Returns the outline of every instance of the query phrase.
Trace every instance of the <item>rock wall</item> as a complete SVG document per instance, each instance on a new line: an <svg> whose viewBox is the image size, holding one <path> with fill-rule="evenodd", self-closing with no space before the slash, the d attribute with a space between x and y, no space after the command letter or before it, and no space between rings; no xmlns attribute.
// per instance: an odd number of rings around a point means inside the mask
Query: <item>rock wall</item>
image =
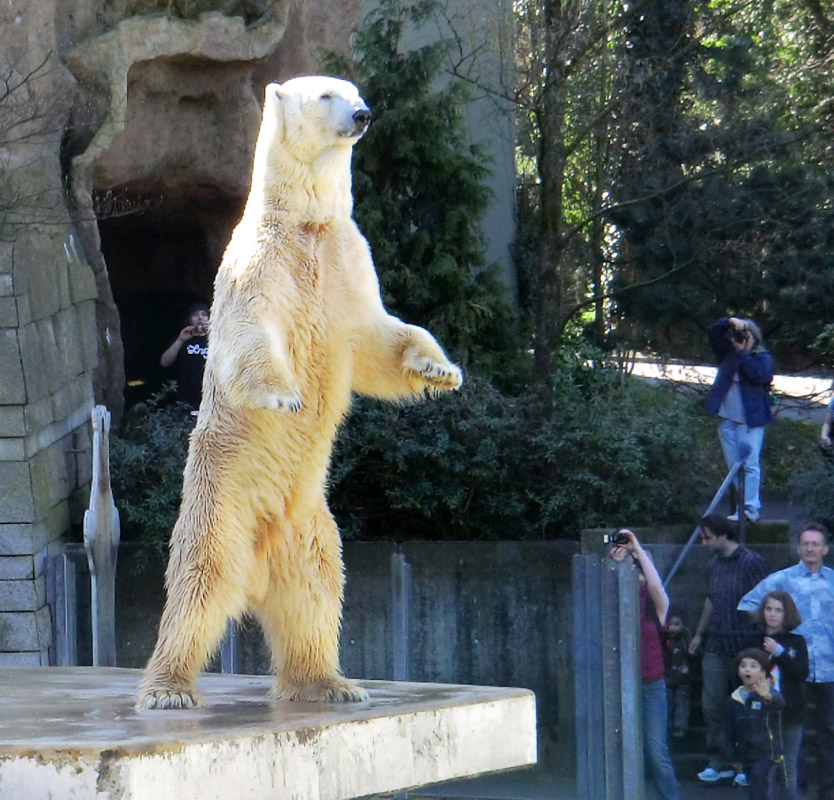
<svg viewBox="0 0 834 800"><path fill-rule="evenodd" d="M94 402L103 402L119 420L124 389L122 321L113 294L132 284L134 274L153 269L163 290L209 296L214 271L245 199L263 84L313 70L322 50L346 48L345 32L359 12L356 0L341 0L335 5L319 0L6 0L0 7L0 664L47 664L51 629L44 584L44 557L80 517L90 476L89 414ZM184 252L173 255L187 262L182 271L190 282L170 284L170 232L186 229ZM147 341L152 319L128 333ZM162 350L146 342L144 347L155 359Z"/></svg>

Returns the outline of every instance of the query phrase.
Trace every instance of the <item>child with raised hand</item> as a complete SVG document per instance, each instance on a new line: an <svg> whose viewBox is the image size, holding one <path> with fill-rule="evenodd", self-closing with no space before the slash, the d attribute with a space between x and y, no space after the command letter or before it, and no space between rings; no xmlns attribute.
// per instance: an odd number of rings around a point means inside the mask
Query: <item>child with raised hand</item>
<svg viewBox="0 0 834 800"><path fill-rule="evenodd" d="M769 662L767 653L757 648L747 648L739 653L736 660L741 684L732 694L728 703L727 721L729 739L733 746L736 760L735 766L737 773L746 774L749 800L771 800L770 788L771 782L775 777L777 784L784 785L784 757L781 730L781 712L784 707L784 700L768 678Z"/></svg>

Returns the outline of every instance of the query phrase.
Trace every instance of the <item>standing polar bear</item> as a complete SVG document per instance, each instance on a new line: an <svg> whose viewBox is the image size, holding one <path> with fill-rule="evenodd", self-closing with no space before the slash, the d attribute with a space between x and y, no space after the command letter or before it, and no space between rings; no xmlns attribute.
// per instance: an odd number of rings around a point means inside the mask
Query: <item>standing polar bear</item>
<svg viewBox="0 0 834 800"><path fill-rule="evenodd" d="M333 441L355 392L389 400L460 388L463 376L425 329L404 323L384 310L369 248L352 219L351 152L370 122L370 112L351 82L325 77L303 77L268 86L255 153L251 190L242 218L233 234L216 277L211 339L198 422L191 436L179 516L172 534L166 601L157 642L140 686L138 708L186 708L196 706L195 679L222 637L227 620L249 610L258 617L270 645L276 681L273 694L282 700L361 701L367 692L341 675L337 657L344 580L340 538L324 495Z"/></svg>

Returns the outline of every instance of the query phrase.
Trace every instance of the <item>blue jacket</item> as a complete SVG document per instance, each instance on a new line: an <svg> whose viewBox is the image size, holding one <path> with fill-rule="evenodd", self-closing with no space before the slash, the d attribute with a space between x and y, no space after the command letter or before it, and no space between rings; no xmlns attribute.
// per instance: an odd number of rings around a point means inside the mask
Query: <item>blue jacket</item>
<svg viewBox="0 0 834 800"><path fill-rule="evenodd" d="M746 423L749 427L759 427L768 423L772 417L768 394L773 377L773 359L768 351L762 350L756 352L736 351L733 347L728 335L731 327L727 317L722 317L714 322L708 329L708 338L719 364L719 368L705 404L706 409L710 414L717 416L722 402L733 381L734 374L738 371L740 393L745 415Z"/></svg>

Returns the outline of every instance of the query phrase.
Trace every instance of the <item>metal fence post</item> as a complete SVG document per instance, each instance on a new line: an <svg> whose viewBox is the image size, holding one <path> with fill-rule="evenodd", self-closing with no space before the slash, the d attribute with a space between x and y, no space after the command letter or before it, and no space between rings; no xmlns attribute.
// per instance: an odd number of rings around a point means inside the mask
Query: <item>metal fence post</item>
<svg viewBox="0 0 834 800"><path fill-rule="evenodd" d="M639 634L639 602L636 571L630 563L619 564L593 554L573 556L575 669L577 749L577 797L581 800L643 800L645 793L644 779Z"/></svg>

